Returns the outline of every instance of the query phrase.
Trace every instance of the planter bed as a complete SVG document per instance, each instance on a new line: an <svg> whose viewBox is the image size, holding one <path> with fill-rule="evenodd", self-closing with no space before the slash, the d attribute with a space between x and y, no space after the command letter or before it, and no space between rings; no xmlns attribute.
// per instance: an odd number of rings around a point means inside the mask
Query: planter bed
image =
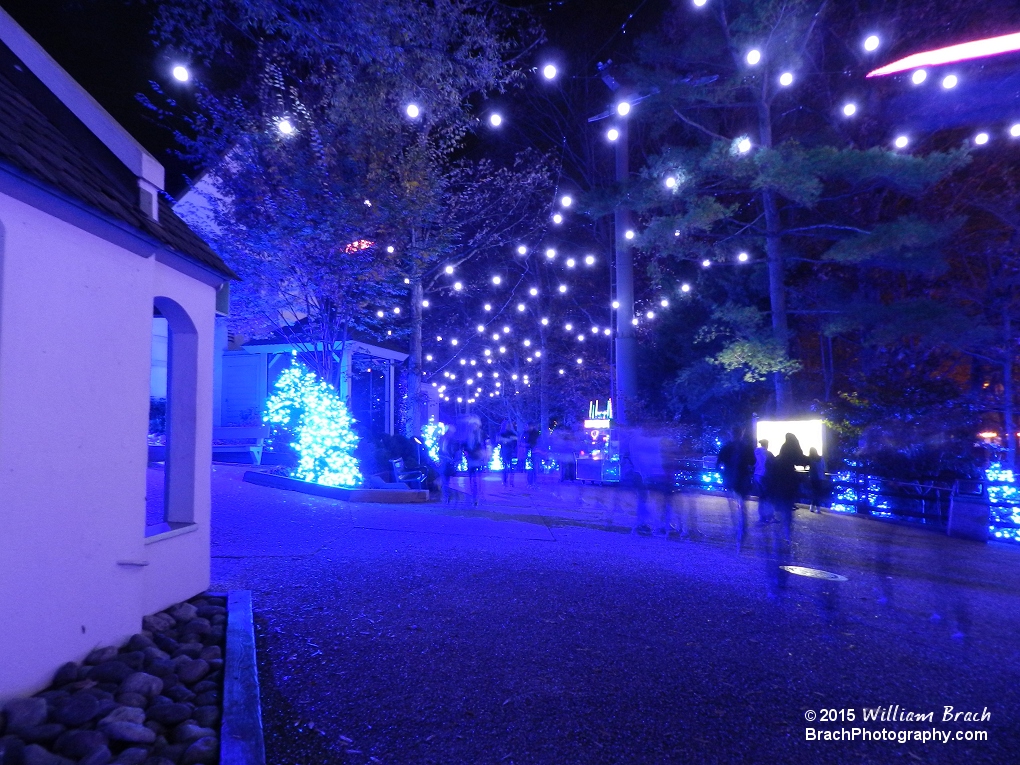
<svg viewBox="0 0 1020 765"><path fill-rule="evenodd" d="M243 480L253 484L293 491L347 501L377 503L417 503L429 501L429 490L405 489L344 488L324 486L287 477L253 471L249 471L244 474Z"/></svg>
<svg viewBox="0 0 1020 765"><path fill-rule="evenodd" d="M224 677L238 662L233 656L225 669L224 656L227 651L228 597L204 594L142 619L142 630L120 647L95 648L82 663L68 662L56 671L52 685L35 696L8 701L0 714L0 763L39 765L214 765L220 761L220 725L223 714ZM224 762L255 762L224 757Z"/></svg>

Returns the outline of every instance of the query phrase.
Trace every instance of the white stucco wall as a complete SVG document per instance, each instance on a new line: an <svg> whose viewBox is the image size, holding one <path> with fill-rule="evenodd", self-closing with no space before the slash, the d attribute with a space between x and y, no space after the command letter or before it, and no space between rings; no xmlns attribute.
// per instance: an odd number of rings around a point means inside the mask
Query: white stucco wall
<svg viewBox="0 0 1020 765"><path fill-rule="evenodd" d="M93 647L118 643L139 629L142 615L203 591L209 583L209 491L214 287L111 243L0 192L0 472L0 644L5 658L0 664L0 700L42 689L59 663L82 659ZM190 314L198 333L198 398L194 460L195 531L168 538L145 538L145 480L153 301L158 294L172 298Z"/></svg>

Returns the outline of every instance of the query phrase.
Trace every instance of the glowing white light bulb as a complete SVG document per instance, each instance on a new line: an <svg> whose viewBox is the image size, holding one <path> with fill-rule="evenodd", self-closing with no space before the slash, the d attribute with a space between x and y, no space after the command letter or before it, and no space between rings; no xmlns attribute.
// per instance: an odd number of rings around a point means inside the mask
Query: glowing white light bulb
<svg viewBox="0 0 1020 765"><path fill-rule="evenodd" d="M548 259L552 259L556 257L556 253L555 249L551 248L547 248L545 252L545 254Z"/></svg>
<svg viewBox="0 0 1020 765"><path fill-rule="evenodd" d="M394 314L400 315L401 310L399 307L395 307L394 310Z"/></svg>
<svg viewBox="0 0 1020 765"><path fill-rule="evenodd" d="M585 335L581 334L579 334L578 336L577 334L577 339L579 342L583 342L585 339Z"/></svg>
<svg viewBox="0 0 1020 765"><path fill-rule="evenodd" d="M494 127L498 127L502 124L502 119L501 115L497 113L490 114L489 120L490 124Z"/></svg>
<svg viewBox="0 0 1020 765"><path fill-rule="evenodd" d="M426 355L426 361L431 361L433 360L433 356L430 354Z"/></svg>
<svg viewBox="0 0 1020 765"><path fill-rule="evenodd" d="M900 135L895 139L894 144L896 148L904 148L908 145L909 141L908 137L904 135Z"/></svg>
<svg viewBox="0 0 1020 765"><path fill-rule="evenodd" d="M565 293L567 290L567 286L562 284L558 286L558 291L561 293Z"/></svg>
<svg viewBox="0 0 1020 765"><path fill-rule="evenodd" d="M459 291L463 289L463 283L458 281L453 284L455 291Z"/></svg>
<svg viewBox="0 0 1020 765"><path fill-rule="evenodd" d="M749 258L749 257L748 253L744 252L740 252L737 257L738 261L741 262L747 262Z"/></svg>
<svg viewBox="0 0 1020 765"><path fill-rule="evenodd" d="M495 285L500 285L502 280L500 276L497 275L492 277L492 283Z"/></svg>
<svg viewBox="0 0 1020 765"><path fill-rule="evenodd" d="M789 72L785 72L780 76L779 81L780 85L786 87L791 85L793 81L793 74Z"/></svg>
<svg viewBox="0 0 1020 765"><path fill-rule="evenodd" d="M659 304L663 307L668 307L669 303L667 299L662 299Z"/></svg>
<svg viewBox="0 0 1020 765"><path fill-rule="evenodd" d="M866 51L870 52L874 51L878 48L880 44L880 38L876 35L870 35L864 40L863 46Z"/></svg>
<svg viewBox="0 0 1020 765"><path fill-rule="evenodd" d="M1020 122L1011 126L1010 131L1010 135L1014 137L1020 137Z"/></svg>
<svg viewBox="0 0 1020 765"><path fill-rule="evenodd" d="M566 262L566 267L571 268L575 267L576 263L575 259L573 258L568 258Z"/></svg>
<svg viewBox="0 0 1020 765"><path fill-rule="evenodd" d="M560 375L564 375L565 374L565 370L563 369L559 369L558 372Z"/></svg>
<svg viewBox="0 0 1020 765"><path fill-rule="evenodd" d="M175 79L181 82L187 82L190 78L190 74L187 68L182 65L173 66L172 74Z"/></svg>
<svg viewBox="0 0 1020 765"><path fill-rule="evenodd" d="M378 310L376 314L378 318L382 318L384 317L384 313L382 310Z"/></svg>
<svg viewBox="0 0 1020 765"><path fill-rule="evenodd" d="M684 293L688 293L691 291L691 287L689 284L685 283L681 285L681 291Z"/></svg>
<svg viewBox="0 0 1020 765"><path fill-rule="evenodd" d="M749 138L745 137L740 140L737 145L737 148L740 153L746 153L750 150L752 146L751 142Z"/></svg>
<svg viewBox="0 0 1020 765"><path fill-rule="evenodd" d="M483 305L483 307L486 312L490 312L492 309L491 304L487 303Z"/></svg>
<svg viewBox="0 0 1020 765"><path fill-rule="evenodd" d="M746 55L746 60L748 64L753 66L758 64L761 60L761 52L757 49L751 49Z"/></svg>
<svg viewBox="0 0 1020 765"><path fill-rule="evenodd" d="M425 308L429 307L430 304L429 300L425 299L422 302L422 307L426 307Z"/></svg>
<svg viewBox="0 0 1020 765"><path fill-rule="evenodd" d="M706 4L707 0L693 0L693 4L698 7L702 7Z"/></svg>
<svg viewBox="0 0 1020 765"><path fill-rule="evenodd" d="M549 320L546 316L541 319L541 324L546 327L549 323Z"/></svg>
<svg viewBox="0 0 1020 765"><path fill-rule="evenodd" d="M606 136L609 141L614 142L620 137L619 129L614 128L610 128L607 132Z"/></svg>
<svg viewBox="0 0 1020 765"><path fill-rule="evenodd" d="M451 265L447 265L444 270L446 274L452 274L454 271L454 267Z"/></svg>
<svg viewBox="0 0 1020 765"><path fill-rule="evenodd" d="M417 105L412 103L407 105L406 109L406 113L409 118L415 119L419 117L420 113L420 109Z"/></svg>
<svg viewBox="0 0 1020 765"><path fill-rule="evenodd" d="M565 330L569 332L573 330L573 326L570 322L565 325Z"/></svg>
<svg viewBox="0 0 1020 765"><path fill-rule="evenodd" d="M593 265L595 262L595 257L592 255L587 255L584 260L585 260L585 264L589 266Z"/></svg>
<svg viewBox="0 0 1020 765"><path fill-rule="evenodd" d="M617 309L621 306L620 305L619 301L612 301L612 305L611 303L613 309Z"/></svg>
<svg viewBox="0 0 1020 765"><path fill-rule="evenodd" d="M459 343L458 339L454 338L452 339L451 340L451 344L455 346Z"/></svg>
<svg viewBox="0 0 1020 765"><path fill-rule="evenodd" d="M573 200L569 195L565 195L561 197L560 204L565 208L569 208L572 204Z"/></svg>
<svg viewBox="0 0 1020 765"><path fill-rule="evenodd" d="M628 115L631 109L631 105L627 101L623 101L618 103L616 107L616 111L620 116L624 116Z"/></svg>
<svg viewBox="0 0 1020 765"><path fill-rule="evenodd" d="M665 177L664 183L667 188L671 189L675 188L676 184L676 178L672 176Z"/></svg>
<svg viewBox="0 0 1020 765"><path fill-rule="evenodd" d="M292 123L286 118L282 118L277 123L277 127L280 133L284 135L290 135L294 133L295 129Z"/></svg>
<svg viewBox="0 0 1020 765"><path fill-rule="evenodd" d="M523 345L526 347L530 347L531 343L530 339L526 339L523 341Z"/></svg>
<svg viewBox="0 0 1020 765"><path fill-rule="evenodd" d="M852 103L846 103L843 108L843 112L845 116L852 116L856 113L857 109L856 104Z"/></svg>
<svg viewBox="0 0 1020 765"><path fill-rule="evenodd" d="M646 313L646 318L648 319L652 319L656 316L655 315L653 311L649 311L647 312Z"/></svg>
<svg viewBox="0 0 1020 765"><path fill-rule="evenodd" d="M985 132L981 132L975 136L974 140L975 144L979 145L983 145L987 143L989 139L989 134Z"/></svg>
<svg viewBox="0 0 1020 765"><path fill-rule="evenodd" d="M508 334L511 332L511 328L508 326L504 325L502 329L502 330L504 334Z"/></svg>
<svg viewBox="0 0 1020 765"><path fill-rule="evenodd" d="M946 76L942 81L942 87L947 90L954 88L958 84L958 80L957 76L952 74Z"/></svg>
<svg viewBox="0 0 1020 765"><path fill-rule="evenodd" d="M480 334L481 333L485 331L485 326L481 324L480 324L478 325L477 326L477 330Z"/></svg>
<svg viewBox="0 0 1020 765"><path fill-rule="evenodd" d="M711 261L708 259L704 259L702 262L702 267L707 268L711 266Z"/></svg>
<svg viewBox="0 0 1020 765"><path fill-rule="evenodd" d="M519 245L517 248L517 253L522 256L526 254L527 252L527 247L524 245Z"/></svg>
<svg viewBox="0 0 1020 765"><path fill-rule="evenodd" d="M612 335L611 334L611 330L610 328L606 328L603 330L603 334L606 336Z"/></svg>
<svg viewBox="0 0 1020 765"><path fill-rule="evenodd" d="M624 235L627 240L633 240L635 237L635 232L632 230L627 230Z"/></svg>
<svg viewBox="0 0 1020 765"><path fill-rule="evenodd" d="M548 80L552 80L556 77L558 72L556 67L551 64L547 64L542 71L543 76Z"/></svg>
<svg viewBox="0 0 1020 765"><path fill-rule="evenodd" d="M927 76L927 71L924 69L919 69L914 71L911 77L913 84L918 85L922 83L926 80Z"/></svg>
<svg viewBox="0 0 1020 765"><path fill-rule="evenodd" d="M562 215L558 213L557 213L552 216L553 223L558 225L562 223L563 219Z"/></svg>
<svg viewBox="0 0 1020 765"><path fill-rule="evenodd" d="M524 303L519 303L517 306L517 311L522 312L526 310L526 307Z"/></svg>

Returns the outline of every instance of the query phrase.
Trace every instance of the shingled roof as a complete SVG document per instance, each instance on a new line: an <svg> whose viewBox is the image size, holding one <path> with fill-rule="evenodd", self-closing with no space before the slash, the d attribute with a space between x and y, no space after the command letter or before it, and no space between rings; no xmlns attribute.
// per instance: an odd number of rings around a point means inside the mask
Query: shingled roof
<svg viewBox="0 0 1020 765"><path fill-rule="evenodd" d="M145 215L138 203L137 182L114 156L37 80L8 48L0 42L0 152L0 165L6 164L89 206L101 215L132 226L171 250L228 278L238 277L173 211L166 199L160 197L158 222Z"/></svg>

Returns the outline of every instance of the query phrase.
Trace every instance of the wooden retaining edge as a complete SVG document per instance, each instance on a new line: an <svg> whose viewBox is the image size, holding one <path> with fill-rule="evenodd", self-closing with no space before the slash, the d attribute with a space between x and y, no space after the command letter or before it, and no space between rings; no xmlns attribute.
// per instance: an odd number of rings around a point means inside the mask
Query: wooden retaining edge
<svg viewBox="0 0 1020 765"><path fill-rule="evenodd" d="M242 481L268 487L294 491L319 496L354 502L387 503L420 503L429 501L429 494L428 490L402 489L383 489L330 487L281 476L253 471L246 471Z"/></svg>
<svg viewBox="0 0 1020 765"><path fill-rule="evenodd" d="M224 667L224 688L221 735L220 765L266 765L262 725L251 594L249 590L237 590L227 593L227 617L226 657Z"/></svg>

